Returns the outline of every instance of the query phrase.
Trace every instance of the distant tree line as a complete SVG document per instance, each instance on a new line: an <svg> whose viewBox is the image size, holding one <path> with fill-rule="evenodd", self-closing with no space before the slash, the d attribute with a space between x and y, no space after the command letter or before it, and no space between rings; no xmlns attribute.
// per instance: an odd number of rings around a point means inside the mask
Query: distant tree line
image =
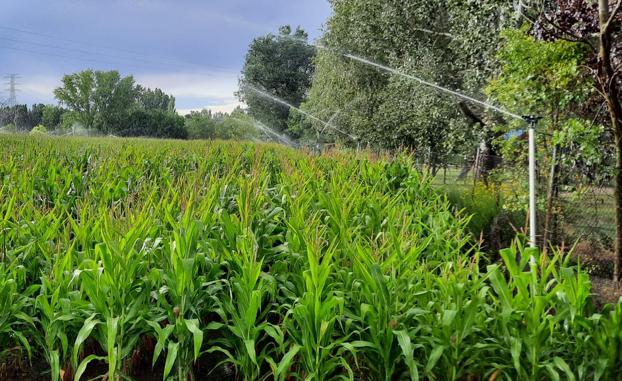
<svg viewBox="0 0 622 381"><path fill-rule="evenodd" d="M85 70L81 72L65 75L62 80L62 86L54 90L54 94L61 106L67 107L68 118L74 123L89 131L95 131L99 133L120 136L145 136L175 138L187 138L184 119L175 112L175 98L159 89L152 90L137 84L132 76L122 77L118 71L101 71Z"/></svg>
<svg viewBox="0 0 622 381"><path fill-rule="evenodd" d="M230 114L222 113L213 113L208 110L194 111L185 116L178 115L175 106L175 98L157 88L152 90L136 83L132 76L123 77L116 71L101 71L85 70L62 77L62 85L53 91L58 101L59 105L34 104L30 108L26 105L6 106L0 107L0 131L17 133L30 131L60 134L92 134L131 137L147 137L185 139L236 139L240 140L266 138L258 130L252 118L240 107Z"/></svg>

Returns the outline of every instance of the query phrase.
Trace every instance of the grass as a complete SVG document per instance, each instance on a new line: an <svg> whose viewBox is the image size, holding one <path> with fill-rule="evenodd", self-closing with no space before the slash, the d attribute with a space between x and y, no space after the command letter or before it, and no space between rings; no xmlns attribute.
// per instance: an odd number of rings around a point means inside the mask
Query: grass
<svg viewBox="0 0 622 381"><path fill-rule="evenodd" d="M430 179L414 170L409 158L371 160L360 154L334 152L327 156L313 156L278 146L235 143L5 136L0 139L0 345L0 379L11 379L19 359L47 364L50 380L103 378L120 381L133 378L141 358L147 357L155 372L170 380L197 380L218 374L236 380L392 380L397 379L472 380L615 379L622 362L622 302L597 312L592 305L589 278L561 252L545 257L517 244L501 252L501 261L493 264L475 248L466 217L456 216L448 200L434 189ZM207 371L200 364L212 364Z"/></svg>

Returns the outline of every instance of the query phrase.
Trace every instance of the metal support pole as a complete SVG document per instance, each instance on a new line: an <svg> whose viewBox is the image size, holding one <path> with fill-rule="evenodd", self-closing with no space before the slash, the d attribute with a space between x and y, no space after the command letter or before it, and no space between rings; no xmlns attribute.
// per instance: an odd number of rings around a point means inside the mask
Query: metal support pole
<svg viewBox="0 0 622 381"><path fill-rule="evenodd" d="M536 201L536 169L535 146L535 128L532 123L529 128L529 200L530 222L530 247L537 247L536 236L536 210L537 206Z"/></svg>
<svg viewBox="0 0 622 381"><path fill-rule="evenodd" d="M535 130L538 118L534 116L527 116L523 119L529 123L529 203L529 245L533 248L537 247L537 222L536 215L537 210L536 187L536 139ZM532 260L536 260L533 257Z"/></svg>

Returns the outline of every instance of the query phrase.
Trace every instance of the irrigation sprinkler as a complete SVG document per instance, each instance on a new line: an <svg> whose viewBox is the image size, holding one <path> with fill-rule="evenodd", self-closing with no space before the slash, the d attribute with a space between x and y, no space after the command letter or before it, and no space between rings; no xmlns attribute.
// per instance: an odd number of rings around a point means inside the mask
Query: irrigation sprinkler
<svg viewBox="0 0 622 381"><path fill-rule="evenodd" d="M536 200L536 167L535 130L537 122L540 118L536 116L521 116L504 109L454 90L444 87L432 82L427 81L415 76L385 65L348 53L342 53L336 52L351 60L374 67L378 69L410 79L435 90L479 105L485 108L505 115L518 120L522 120L528 123L529 127L529 231L529 245L533 248L537 247L537 242L536 209L537 205ZM333 51L335 50L316 44L317 48ZM531 261L535 264L535 259L532 255Z"/></svg>
<svg viewBox="0 0 622 381"><path fill-rule="evenodd" d="M310 43L304 40L294 39L310 46L330 52L371 67L415 81L422 85L433 89L439 92L477 104L489 110L503 114L516 120L521 120L525 122L529 125L529 170L529 245L533 248L537 247L536 192L536 150L535 131L538 120L542 118L535 116L522 116L491 104L462 93L425 80L416 76L374 61L343 51L328 47L318 43ZM357 142L357 151L359 144L358 138L347 134ZM532 255L531 262L535 264L535 259Z"/></svg>

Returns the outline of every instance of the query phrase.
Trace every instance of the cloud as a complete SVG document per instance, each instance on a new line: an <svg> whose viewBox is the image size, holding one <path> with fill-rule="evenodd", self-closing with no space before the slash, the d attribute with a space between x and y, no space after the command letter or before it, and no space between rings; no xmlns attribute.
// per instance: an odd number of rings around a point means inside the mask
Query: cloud
<svg viewBox="0 0 622 381"><path fill-rule="evenodd" d="M210 71L206 72L186 72L164 73L139 74L135 76L136 81L144 86L152 88L160 88L165 92L173 95L177 98L192 99L214 99L224 101L230 100L234 97L234 93L238 87L238 76L237 72L227 71Z"/></svg>
<svg viewBox="0 0 622 381"><path fill-rule="evenodd" d="M19 89L18 98L22 95L28 98L40 99L40 101L53 102L54 98L53 92L55 88L59 87L61 83L60 79L56 76L37 75L33 76L23 76L19 79L17 88Z"/></svg>
<svg viewBox="0 0 622 381"><path fill-rule="evenodd" d="M240 106L245 106L241 102L237 101L233 101L228 103L220 104L207 105L202 107L195 108L177 109L177 112L181 115L186 115L193 111L199 111L203 109L207 109L213 112L217 112L230 113L236 108Z"/></svg>

